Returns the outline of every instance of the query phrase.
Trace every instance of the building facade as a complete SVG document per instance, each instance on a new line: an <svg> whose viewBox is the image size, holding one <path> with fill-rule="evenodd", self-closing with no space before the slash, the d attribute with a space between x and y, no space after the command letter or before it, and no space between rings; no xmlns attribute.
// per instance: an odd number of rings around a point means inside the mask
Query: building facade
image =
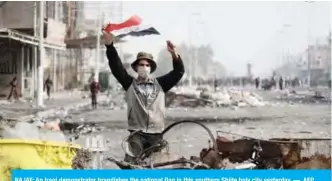
<svg viewBox="0 0 332 181"><path fill-rule="evenodd" d="M0 1L0 44L1 48L0 55L0 83L1 95L7 95L9 90L8 84L15 75L18 78L20 94L24 96L31 97L36 96L37 84L37 62L40 61L38 56L39 34L39 2L35 1ZM84 2L48 1L44 3L44 26L45 50L44 71L44 80L49 76L53 79L55 91L64 89L66 84L68 75L68 69L72 64L71 60L67 58L69 53L66 49L65 39L75 38L76 34L76 25L78 13L75 10Z"/></svg>
<svg viewBox="0 0 332 181"><path fill-rule="evenodd" d="M307 76L310 72L311 80L329 79L328 78L330 77L331 73L331 46L327 44L317 44L315 45L309 46L302 55L302 58L299 64L299 67L301 71L302 76Z"/></svg>

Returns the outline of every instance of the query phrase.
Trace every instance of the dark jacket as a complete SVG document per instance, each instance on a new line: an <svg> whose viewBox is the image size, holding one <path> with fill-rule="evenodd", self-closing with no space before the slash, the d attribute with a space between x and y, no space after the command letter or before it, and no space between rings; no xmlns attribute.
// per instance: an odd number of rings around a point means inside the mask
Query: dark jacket
<svg viewBox="0 0 332 181"><path fill-rule="evenodd" d="M17 80L12 80L10 83L10 84L12 88L16 88L17 84Z"/></svg>
<svg viewBox="0 0 332 181"><path fill-rule="evenodd" d="M126 92L130 86L131 85L134 78L128 74L121 61L117 52L112 42L112 44L106 46L107 49L106 54L109 61L109 65L112 72L114 76L122 86ZM173 58L173 70L166 74L162 76L156 78L156 79L162 88L164 92L167 92L177 84L181 79L184 74L185 71L183 62L180 56L179 57L178 55L179 59Z"/></svg>
<svg viewBox="0 0 332 181"><path fill-rule="evenodd" d="M183 63L179 55L178 58L173 57L173 70L166 74L162 76L156 78L150 79L153 86L151 95L146 97L146 102L142 100L142 95L137 91L139 82L129 75L123 65L113 44L106 46L107 50L106 52L109 63L110 68L114 76L119 82L122 86L126 92L126 100L128 107L127 111L128 123L128 129L131 130L141 131L149 133L159 133L164 130L165 124L165 93L168 91L178 83L182 77L184 73L184 68Z"/></svg>
<svg viewBox="0 0 332 181"><path fill-rule="evenodd" d="M99 92L100 88L99 83L95 81L90 84L90 89L91 93L95 94Z"/></svg>
<svg viewBox="0 0 332 181"><path fill-rule="evenodd" d="M44 86L44 90L46 88L50 88L51 87L53 83L50 79L46 79Z"/></svg>

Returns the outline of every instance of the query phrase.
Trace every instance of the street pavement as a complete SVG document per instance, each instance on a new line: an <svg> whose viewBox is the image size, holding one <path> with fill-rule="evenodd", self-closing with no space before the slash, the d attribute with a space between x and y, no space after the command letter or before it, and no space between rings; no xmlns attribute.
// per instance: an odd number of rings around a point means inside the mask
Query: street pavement
<svg viewBox="0 0 332 181"><path fill-rule="evenodd" d="M50 100L44 99L44 108L38 108L35 100L26 100L22 99L17 101L9 102L6 100L1 100L0 109L0 114L3 118L8 119L20 120L21 118L30 117L38 114L39 116L46 117L50 114L57 110L62 109L69 109L86 105L90 104L90 99L82 97L87 93L81 92L59 92L52 94L52 98Z"/></svg>

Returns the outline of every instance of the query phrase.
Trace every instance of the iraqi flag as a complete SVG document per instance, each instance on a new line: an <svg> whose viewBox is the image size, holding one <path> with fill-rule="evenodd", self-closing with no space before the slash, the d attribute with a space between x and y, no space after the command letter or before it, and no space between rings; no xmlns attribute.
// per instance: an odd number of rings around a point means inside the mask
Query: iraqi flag
<svg viewBox="0 0 332 181"><path fill-rule="evenodd" d="M108 32L111 32L116 38L120 39L127 36L132 36L136 37L150 35L160 35L160 34L154 27L142 24L142 19L135 15L133 16L132 16L127 20L119 24L111 24L113 23L107 24L107 25L104 30Z"/></svg>

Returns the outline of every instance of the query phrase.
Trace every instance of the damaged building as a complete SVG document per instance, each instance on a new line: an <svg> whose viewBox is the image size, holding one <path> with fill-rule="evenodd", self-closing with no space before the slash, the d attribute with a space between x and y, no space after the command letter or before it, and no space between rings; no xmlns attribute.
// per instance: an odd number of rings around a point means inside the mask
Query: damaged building
<svg viewBox="0 0 332 181"><path fill-rule="evenodd" d="M19 94L25 97L35 97L37 88L37 63L39 60L38 54L39 36L38 27L39 19L38 15L39 9L39 4L35 1L0 1L0 45L1 49L0 54L0 77L1 97L7 96L9 89L8 84L15 75L18 80ZM48 1L44 3L45 12L44 17L44 44L45 48L44 79L49 76L53 79L54 91L59 91L65 89L70 79L74 75L69 75L72 71L68 71L76 64L68 57L69 53L66 49L65 39L71 39L76 37L76 26L83 12L77 10L83 8L83 2L66 2Z"/></svg>

